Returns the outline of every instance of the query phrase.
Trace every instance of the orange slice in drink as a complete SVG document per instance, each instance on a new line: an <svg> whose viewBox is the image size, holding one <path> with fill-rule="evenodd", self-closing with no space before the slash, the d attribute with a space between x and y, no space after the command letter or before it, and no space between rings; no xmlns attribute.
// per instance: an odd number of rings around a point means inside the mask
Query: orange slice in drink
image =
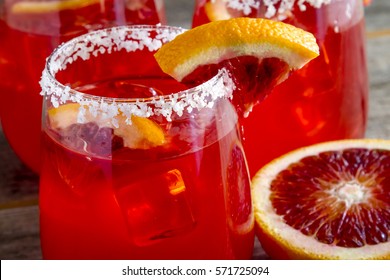
<svg viewBox="0 0 390 280"><path fill-rule="evenodd" d="M113 128L113 133L123 139L123 146L134 149L146 149L159 146L165 144L166 141L164 132L160 126L152 120L146 118L132 115L130 124L126 122L126 117L121 114L117 116L118 126L114 127L109 120L104 120L94 116L86 110L84 117L84 123L95 122L100 127L109 127ZM58 130L63 130L78 122L78 118L80 106L78 103L71 103L62 105L57 108L52 108L48 110L48 114L51 127Z"/></svg>
<svg viewBox="0 0 390 280"><path fill-rule="evenodd" d="M233 17L231 13L227 7L226 1L222 0L214 0L216 1L211 1L206 3L204 6L205 12L207 16L210 21L224 20L229 19Z"/></svg>
<svg viewBox="0 0 390 280"><path fill-rule="evenodd" d="M346 140L323 143L299 149L276 159L261 169L254 177L252 183L252 194L254 206L257 235L264 249L272 258L285 259L390 259L390 141L361 139L362 140Z"/></svg>
<svg viewBox="0 0 390 280"><path fill-rule="evenodd" d="M133 115L131 118L131 125L125 123L125 117L120 118L119 123L119 127L114 129L114 134L118 136L123 138L124 146L135 149L147 149L163 145L166 141L164 132L160 126L156 123L150 119L136 116Z"/></svg>
<svg viewBox="0 0 390 280"><path fill-rule="evenodd" d="M49 109L47 113L49 117L50 122L50 126L56 129L64 129L75 123L77 123L77 118L79 111L80 105L77 103L68 103L70 104L65 104L58 107Z"/></svg>
<svg viewBox="0 0 390 280"><path fill-rule="evenodd" d="M218 69L225 67L230 71L235 81L236 89L233 100L239 113L245 114L249 112L254 104L260 101L268 95L272 88L284 80L291 71L300 68L319 55L319 48L313 35L296 27L280 22L256 18L234 18L232 19L212 22L187 31L180 35L170 42L162 46L155 56L162 70L179 81L200 83L216 73Z"/></svg>
<svg viewBox="0 0 390 280"><path fill-rule="evenodd" d="M11 11L14 13L45 13L56 12L69 9L77 9L85 7L90 5L95 4L100 2L100 0L76 0L54 1L37 1L33 0L31 1L27 0L25 1L18 2L13 5Z"/></svg>

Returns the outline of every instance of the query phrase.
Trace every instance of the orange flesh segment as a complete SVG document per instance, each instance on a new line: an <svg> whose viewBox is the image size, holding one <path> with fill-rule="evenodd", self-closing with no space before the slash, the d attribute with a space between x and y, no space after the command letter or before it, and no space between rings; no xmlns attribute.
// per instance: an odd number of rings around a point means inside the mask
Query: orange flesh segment
<svg viewBox="0 0 390 280"><path fill-rule="evenodd" d="M141 133L143 137L148 144L153 147L163 145L165 142L165 137L164 132L160 126L158 124L147 118L140 117L136 116L132 116L132 124L134 124L138 129Z"/></svg>

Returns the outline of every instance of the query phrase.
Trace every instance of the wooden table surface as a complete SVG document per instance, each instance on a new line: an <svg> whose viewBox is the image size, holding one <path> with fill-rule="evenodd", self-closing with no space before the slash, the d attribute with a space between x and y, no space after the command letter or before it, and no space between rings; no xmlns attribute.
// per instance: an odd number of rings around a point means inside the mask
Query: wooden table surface
<svg viewBox="0 0 390 280"><path fill-rule="evenodd" d="M0 259L41 259L39 234L38 185L38 177L25 167L18 159L8 145L0 129ZM374 0L373 4L366 9L367 40L368 63L370 78L370 101L368 126L366 136L370 138L383 138L390 139L390 9L390 0ZM172 24L189 28L193 4L191 0L165 0L166 4L169 23ZM254 258L259 259L266 257L258 244L255 249Z"/></svg>

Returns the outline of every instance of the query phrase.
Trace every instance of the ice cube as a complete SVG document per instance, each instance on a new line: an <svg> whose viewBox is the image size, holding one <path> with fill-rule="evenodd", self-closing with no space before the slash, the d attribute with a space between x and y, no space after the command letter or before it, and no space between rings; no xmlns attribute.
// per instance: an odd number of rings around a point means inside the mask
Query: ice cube
<svg viewBox="0 0 390 280"><path fill-rule="evenodd" d="M116 197L133 240L136 245L141 246L147 246L147 245L184 234L192 230L196 223L191 206L188 198L189 196L185 183L179 170L175 169L166 172L152 174L146 178L133 182L129 182L116 190Z"/></svg>

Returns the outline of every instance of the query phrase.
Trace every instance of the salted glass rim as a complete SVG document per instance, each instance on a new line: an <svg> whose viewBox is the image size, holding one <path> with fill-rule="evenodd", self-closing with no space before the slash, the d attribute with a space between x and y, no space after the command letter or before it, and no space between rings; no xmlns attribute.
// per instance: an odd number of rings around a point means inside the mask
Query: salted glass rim
<svg viewBox="0 0 390 280"><path fill-rule="evenodd" d="M296 2L301 11L306 11L306 5L309 5L315 8L319 8L323 5L326 5L330 3L335 0L287 0L262 1L264 2L249 0L224 0L228 7L235 10L242 11L246 16L250 14L251 9L258 9L262 4L267 8L267 12L269 17L274 16L278 12L283 11L291 11ZM275 7L278 3L282 6L278 9Z"/></svg>
<svg viewBox="0 0 390 280"><path fill-rule="evenodd" d="M293 10L296 4L301 12L305 12L307 9L307 5L317 9L330 4L335 4L335 3L344 1L346 0L278 0L268 1L240 0L223 0L225 5L230 9L242 12L244 16L249 16L253 9L256 10L263 6L262 8L265 8L265 12L264 16L270 19L275 17L279 20L285 20L288 16ZM347 2L347 10L351 7L349 5ZM347 16L350 11L346 11L345 11Z"/></svg>
<svg viewBox="0 0 390 280"><path fill-rule="evenodd" d="M220 69L217 74L201 84L184 90L168 94L141 98L111 97L99 96L78 91L63 84L56 79L57 73L66 69L67 65L79 59L88 60L91 55L96 56L108 52L114 52L125 48L128 52L148 48L151 52L159 49L162 44L171 40L188 29L179 27L157 24L159 25L126 25L100 29L81 35L59 45L47 58L40 82L41 88L41 95L50 100L53 107L58 107L63 104L72 102L89 107L90 112L103 111L114 117L119 114L119 110L130 119L132 115L147 117L154 115L164 115L169 121L173 112L181 116L184 110L190 112L194 109L210 108L218 98L230 98L235 87L228 71L224 68ZM142 38L142 33L136 33L135 31L141 32L160 31L154 40ZM131 40L139 40L138 44L121 45L129 35ZM88 45L90 53L82 51L83 47L88 49ZM111 108L116 106L120 108Z"/></svg>

